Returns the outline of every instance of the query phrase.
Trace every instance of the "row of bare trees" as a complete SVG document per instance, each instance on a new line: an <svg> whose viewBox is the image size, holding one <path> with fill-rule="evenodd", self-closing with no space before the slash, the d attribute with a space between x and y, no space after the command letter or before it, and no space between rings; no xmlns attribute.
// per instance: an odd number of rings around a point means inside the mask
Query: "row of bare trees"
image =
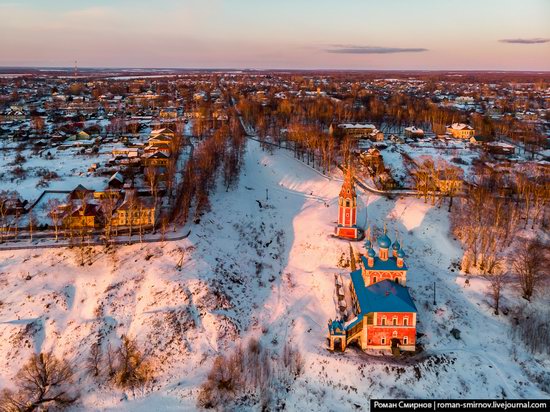
<svg viewBox="0 0 550 412"><path fill-rule="evenodd" d="M218 172L222 171L223 183L227 191L235 186L238 181L241 167L243 163L245 146L246 141L237 117L232 116L228 125L224 125L213 132L212 136L206 137L195 147L192 158L187 162L183 175L183 179L178 189L176 206L172 217L183 223L188 220L192 204L195 206L194 219L199 219L202 214L210 209L209 196L216 184Z"/></svg>
<svg viewBox="0 0 550 412"><path fill-rule="evenodd" d="M537 236L539 232L548 228L548 202L550 198L550 191L548 185L544 180L531 176L528 184L521 175L526 171L517 171L515 175L507 175L501 171L486 170L481 172L474 185L470 186L465 196L461 198L451 217L453 232L462 243L465 250L461 268L467 273L476 271L489 280L492 299L494 303L495 313L499 313L499 304L503 287L515 277L524 298L530 300L537 288L541 284L549 262L548 246L541 242ZM519 230L526 227L530 223L531 235L518 235ZM516 185L506 186L515 179ZM533 186L525 190L524 185Z"/></svg>

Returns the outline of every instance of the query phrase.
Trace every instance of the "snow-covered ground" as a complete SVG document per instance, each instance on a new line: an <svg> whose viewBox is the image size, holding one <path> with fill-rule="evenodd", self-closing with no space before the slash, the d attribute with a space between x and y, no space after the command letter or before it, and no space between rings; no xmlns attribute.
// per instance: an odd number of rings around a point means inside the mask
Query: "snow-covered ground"
<svg viewBox="0 0 550 412"><path fill-rule="evenodd" d="M104 189L110 176L99 176L87 171L93 163L103 164L112 157L113 144L106 144L101 146L101 151L97 154L88 155L80 154L81 148L75 147L64 150L57 148L45 148L41 154L34 154L31 149L22 149L21 154L26 161L20 164L11 164L15 161L16 151L5 145L0 152L0 162L3 166L0 172L0 190L17 190L21 197L32 202L37 199L44 190L72 190L81 183L88 189L99 190ZM60 177L48 181L48 185L40 186L41 177L36 173L41 171L55 172ZM20 165L26 172L25 177L21 178L14 177L11 170ZM52 158L45 157L47 152L51 154Z"/></svg>
<svg viewBox="0 0 550 412"><path fill-rule="evenodd" d="M98 248L89 265L78 267L73 251L63 250L0 252L0 387L11 387L10 379L32 351L49 350L81 366L93 342L101 335L115 346L122 333L133 335L156 362L157 379L151 393L124 396L120 391L98 386L78 368L83 409L137 411L194 409L198 392L216 354L225 354L239 342L257 336L265 346L278 353L286 341L300 349L305 360L305 370L288 393L281 394L289 411L347 410L367 407L370 397L472 397L549 398L537 381L550 367L550 360L532 358L520 344L511 340L510 318L494 316L485 299L485 281L474 279L468 288L453 264L461 258L460 246L450 238L446 208L437 209L411 197L391 200L368 193L360 193L359 223L372 225L378 231L386 220L391 238L397 230L408 257L408 284L419 311L418 333L425 352L407 360L350 348L344 353L330 353L325 349L326 321L335 317L334 273L348 273L337 264L349 251L349 243L331 237L335 223L341 175L330 180L292 158L292 154L281 149L272 154L262 151L257 142L249 140L245 164L238 187L231 191L219 190L211 197L211 210L192 229L191 235L183 241L120 247L113 255ZM449 332L453 327L461 330L462 338L456 341ZM433 306L433 282L437 282L437 305ZM175 269L183 255L182 271ZM361 244L352 244L359 251L363 252Z"/></svg>

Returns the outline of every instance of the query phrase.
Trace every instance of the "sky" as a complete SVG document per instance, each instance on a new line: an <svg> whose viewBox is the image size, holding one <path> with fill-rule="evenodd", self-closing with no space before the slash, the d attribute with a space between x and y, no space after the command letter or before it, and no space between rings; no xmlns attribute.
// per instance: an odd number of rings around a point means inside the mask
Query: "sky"
<svg viewBox="0 0 550 412"><path fill-rule="evenodd" d="M76 60L79 67L144 67L207 68L411 70L550 70L550 0L232 0L0 0L0 66L36 66L59 67L73 66Z"/></svg>

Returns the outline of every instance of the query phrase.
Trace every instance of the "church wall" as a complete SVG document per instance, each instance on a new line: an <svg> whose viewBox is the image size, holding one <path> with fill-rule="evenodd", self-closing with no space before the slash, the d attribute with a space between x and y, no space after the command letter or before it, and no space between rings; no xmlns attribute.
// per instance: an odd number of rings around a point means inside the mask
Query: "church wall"
<svg viewBox="0 0 550 412"><path fill-rule="evenodd" d="M363 271L363 278L366 286L369 286L374 283L374 279L376 276L376 283L388 279L392 281L397 277L399 278L399 284L406 287L406 271L382 271L370 270L366 267Z"/></svg>
<svg viewBox="0 0 550 412"><path fill-rule="evenodd" d="M349 239L353 239L357 238L357 229L355 228L338 227L337 230L337 236L351 238Z"/></svg>

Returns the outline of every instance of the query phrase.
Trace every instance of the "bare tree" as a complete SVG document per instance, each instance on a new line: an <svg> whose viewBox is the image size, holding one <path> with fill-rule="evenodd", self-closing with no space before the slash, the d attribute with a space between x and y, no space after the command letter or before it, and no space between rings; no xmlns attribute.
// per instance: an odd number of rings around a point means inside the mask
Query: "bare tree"
<svg viewBox="0 0 550 412"><path fill-rule="evenodd" d="M153 166L147 166L144 171L144 175L150 190L151 194L153 197L155 205L156 207L158 200L158 195L160 179L160 175L158 170L159 169Z"/></svg>
<svg viewBox="0 0 550 412"><path fill-rule="evenodd" d="M441 194L449 199L448 211L450 212L452 207L454 197L460 192L462 186L463 174L463 169L452 165L442 159L436 163L437 173L437 188L441 193Z"/></svg>
<svg viewBox="0 0 550 412"><path fill-rule="evenodd" d="M86 360L86 369L89 374L95 378L96 378L100 375L101 371L102 355L101 346L99 342L93 342L90 348L90 352Z"/></svg>
<svg viewBox="0 0 550 412"><path fill-rule="evenodd" d="M512 264L513 268L519 279L522 291L522 295L526 300L530 301L533 294L537 286L546 274L548 277L547 267L548 269L548 249L539 241L533 240L522 244L517 249Z"/></svg>
<svg viewBox="0 0 550 412"><path fill-rule="evenodd" d="M113 222L117 205L119 200L119 193L114 191L106 191L105 196L101 200L100 205L104 218L104 232L106 243L111 239L113 226Z"/></svg>
<svg viewBox="0 0 550 412"><path fill-rule="evenodd" d="M30 241L32 242L33 241L33 237L34 231L36 227L38 222L36 217L32 211L31 209L28 213L28 224Z"/></svg>
<svg viewBox="0 0 550 412"><path fill-rule="evenodd" d="M493 301L494 314L499 316L500 312L500 303L502 291L504 287L507 282L507 277L505 272L498 267L492 274L487 274L483 276L487 279L490 283L488 294Z"/></svg>
<svg viewBox="0 0 550 412"><path fill-rule="evenodd" d="M109 379L113 379L115 375L116 371L116 364L115 366L116 358L116 353L114 349L112 347L110 342L109 341L107 348L106 356L107 364L107 371Z"/></svg>
<svg viewBox="0 0 550 412"><path fill-rule="evenodd" d="M62 222L62 218L60 209L61 203L58 199L51 199L47 202L48 214L54 227L55 233L55 241L58 242L59 228Z"/></svg>
<svg viewBox="0 0 550 412"><path fill-rule="evenodd" d="M0 193L0 243L2 243L8 231L9 226L8 217L8 213L9 213L14 201L17 199L17 192L11 191L2 190Z"/></svg>
<svg viewBox="0 0 550 412"><path fill-rule="evenodd" d="M26 411L47 410L66 407L75 403L79 396L74 390L74 379L72 369L67 361L58 359L50 353L32 354L28 362L20 369L15 378L17 388L15 392L4 390L0 398L0 409L4 411Z"/></svg>
<svg viewBox="0 0 550 412"><path fill-rule="evenodd" d="M431 157L423 157L420 162L415 163L411 172L416 190L422 198L423 196L425 204L430 196L430 193L432 196L432 205L435 201L436 181L435 183L436 172L435 163Z"/></svg>

